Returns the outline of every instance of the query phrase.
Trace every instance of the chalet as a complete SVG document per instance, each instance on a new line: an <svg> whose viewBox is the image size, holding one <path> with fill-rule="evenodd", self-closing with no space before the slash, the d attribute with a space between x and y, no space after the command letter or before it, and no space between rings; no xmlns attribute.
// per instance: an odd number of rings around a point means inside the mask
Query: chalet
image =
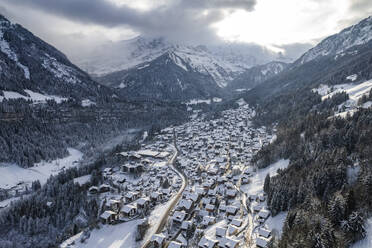
<svg viewBox="0 0 372 248"><path fill-rule="evenodd" d="M199 248L217 248L218 246L217 247L218 243L218 240L214 240L204 236L199 242L198 245Z"/></svg>
<svg viewBox="0 0 372 248"><path fill-rule="evenodd" d="M105 175L112 175L113 172L112 168L108 167L109 168L105 168L103 171Z"/></svg>
<svg viewBox="0 0 372 248"><path fill-rule="evenodd" d="M258 213L258 221L262 223L263 222L269 217L270 213L270 211L263 209Z"/></svg>
<svg viewBox="0 0 372 248"><path fill-rule="evenodd" d="M268 230L264 228L260 228L258 231L259 236L266 238L269 238L271 234L271 231Z"/></svg>
<svg viewBox="0 0 372 248"><path fill-rule="evenodd" d="M125 205L121 208L120 213L121 217L126 217L126 218L135 216L137 212L137 208L136 206L131 204L126 204L128 205Z"/></svg>
<svg viewBox="0 0 372 248"><path fill-rule="evenodd" d="M184 221L186 217L186 213L183 211L175 211L171 219L172 219L172 223L177 225L181 225L183 221Z"/></svg>
<svg viewBox="0 0 372 248"><path fill-rule="evenodd" d="M239 209L235 206L230 206L232 205L226 207L226 211L227 215L236 215Z"/></svg>
<svg viewBox="0 0 372 248"><path fill-rule="evenodd" d="M109 192L111 188L110 185L104 184L103 184L99 186L99 191L100 193Z"/></svg>
<svg viewBox="0 0 372 248"><path fill-rule="evenodd" d="M211 216L204 216L202 221L200 225L205 228L206 228L210 225L214 224L216 222L216 218Z"/></svg>
<svg viewBox="0 0 372 248"><path fill-rule="evenodd" d="M125 164L121 166L121 168L123 172L128 173L134 174L141 173L143 170L143 165L139 163L127 163L129 164Z"/></svg>
<svg viewBox="0 0 372 248"><path fill-rule="evenodd" d="M236 240L228 237L224 237L219 241L218 246L220 248L235 248L239 247L239 240Z"/></svg>
<svg viewBox="0 0 372 248"><path fill-rule="evenodd" d="M237 227L241 227L243 221L240 219L234 219L231 221L231 225L233 225Z"/></svg>
<svg viewBox="0 0 372 248"><path fill-rule="evenodd" d="M140 192L128 192L125 196L125 202L128 203L132 202L138 199L140 194L138 193Z"/></svg>
<svg viewBox="0 0 372 248"><path fill-rule="evenodd" d="M207 204L205 208L208 212L214 212L215 208L215 205L211 204Z"/></svg>
<svg viewBox="0 0 372 248"><path fill-rule="evenodd" d="M190 230L193 226L193 222L191 221L183 221L181 225L181 229L182 231L186 231Z"/></svg>
<svg viewBox="0 0 372 248"><path fill-rule="evenodd" d="M107 201L106 206L112 210L114 211L118 211L121 207L122 203L120 200L112 199L111 199Z"/></svg>
<svg viewBox="0 0 372 248"><path fill-rule="evenodd" d="M110 224L114 223L117 219L118 216L117 215L115 212L108 210L107 210L100 215L100 219L103 224Z"/></svg>
<svg viewBox="0 0 372 248"><path fill-rule="evenodd" d="M235 198L237 194L237 191L234 189L231 189L227 190L226 194L228 198Z"/></svg>
<svg viewBox="0 0 372 248"><path fill-rule="evenodd" d="M215 232L216 237L221 238L226 236L227 228L217 227L216 230L216 234Z"/></svg>
<svg viewBox="0 0 372 248"><path fill-rule="evenodd" d="M159 192L152 192L150 196L151 203L152 202L154 203L162 201L163 197L163 195Z"/></svg>
<svg viewBox="0 0 372 248"><path fill-rule="evenodd" d="M261 211L262 207L263 206L258 205L254 205L253 207L253 211L257 213Z"/></svg>
<svg viewBox="0 0 372 248"><path fill-rule="evenodd" d="M98 187L94 186L93 186L89 188L88 192L91 194L95 194L99 193L99 191Z"/></svg>
<svg viewBox="0 0 372 248"><path fill-rule="evenodd" d="M148 209L149 208L150 200L150 199L146 197L147 198L139 198L136 202L137 204L137 208L140 210Z"/></svg>
<svg viewBox="0 0 372 248"><path fill-rule="evenodd" d="M265 248L269 247L269 246L271 242L271 240L261 237L257 237L256 240L256 247L261 248Z"/></svg>
<svg viewBox="0 0 372 248"><path fill-rule="evenodd" d="M182 210L183 210L189 213L193 206L193 201L184 199L183 200L182 198L178 204L178 205L177 209Z"/></svg>
<svg viewBox="0 0 372 248"><path fill-rule="evenodd" d="M164 248L165 246L166 237L162 234L154 234L151 238L150 242L153 248Z"/></svg>

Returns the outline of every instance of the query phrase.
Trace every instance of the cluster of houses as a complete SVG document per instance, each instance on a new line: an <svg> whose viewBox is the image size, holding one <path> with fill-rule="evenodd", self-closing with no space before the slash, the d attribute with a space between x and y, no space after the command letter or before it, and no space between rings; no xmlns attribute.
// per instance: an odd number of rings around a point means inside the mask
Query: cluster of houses
<svg viewBox="0 0 372 248"><path fill-rule="evenodd" d="M261 195L256 198L252 199L239 189L241 185L249 184L254 172L250 161L253 155L264 145L271 141L273 136L267 133L265 128L253 128L250 120L255 113L245 105L237 109L224 111L220 119L206 120L199 118L174 128L177 138L177 146L180 153L177 160L177 165L185 175L188 181L188 185L183 192L182 196L168 218L168 224L162 233L154 235L151 240L152 247L169 247L230 248L245 247L247 230L249 225L248 216L251 210L249 206L251 201L265 201L265 196ZM255 243L257 247L266 248L270 243L271 231L262 228L262 236L258 237ZM270 211L260 208L256 214L263 223L269 217ZM156 141L160 141L171 134L171 129L165 129Z"/></svg>
<svg viewBox="0 0 372 248"><path fill-rule="evenodd" d="M91 197L99 197L101 201L100 212L100 219L103 224L114 224L132 220L136 218L144 218L148 216L155 207L168 201L180 189L182 182L178 175L169 167L167 163L174 151L167 145L174 139L167 135L160 135L161 139L150 144L144 144L141 150L129 152L122 152L117 154L117 160L120 166L115 166L106 168L102 171L105 183L98 186L91 186L88 191Z"/></svg>

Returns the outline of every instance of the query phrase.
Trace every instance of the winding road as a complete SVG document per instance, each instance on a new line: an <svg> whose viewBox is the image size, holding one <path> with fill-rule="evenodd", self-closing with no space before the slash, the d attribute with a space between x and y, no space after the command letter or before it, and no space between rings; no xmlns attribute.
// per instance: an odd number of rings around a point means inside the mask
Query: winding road
<svg viewBox="0 0 372 248"><path fill-rule="evenodd" d="M176 196L172 201L167 210L166 210L161 218L158 223L155 229L144 243L141 248L148 248L150 244L151 239L153 235L161 232L166 224L170 214L178 202L181 197L183 192L188 184L187 178L185 176L182 171L181 171L174 166L176 160L179 153L179 151L176 145L176 136L174 133L174 146L175 152L174 154L168 162L168 166L182 179L182 185Z"/></svg>

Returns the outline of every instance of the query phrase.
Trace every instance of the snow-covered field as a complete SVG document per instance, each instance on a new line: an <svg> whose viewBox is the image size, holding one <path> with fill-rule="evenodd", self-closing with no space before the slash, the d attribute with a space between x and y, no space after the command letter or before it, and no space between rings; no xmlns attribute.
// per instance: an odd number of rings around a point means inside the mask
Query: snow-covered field
<svg viewBox="0 0 372 248"><path fill-rule="evenodd" d="M269 175L272 176L276 175L277 170L286 168L289 164L289 160L288 159L286 160L282 159L264 169L259 169L254 175L254 176L250 178L251 182L250 184L244 185L241 188L241 190L249 195L256 195L263 192L263 187L265 178L267 174L271 174Z"/></svg>
<svg viewBox="0 0 372 248"><path fill-rule="evenodd" d="M193 99L185 103L188 105L194 105L202 103L211 104L213 101L214 103L221 102L222 100L222 99L217 97L213 97L211 101L211 99Z"/></svg>
<svg viewBox="0 0 372 248"><path fill-rule="evenodd" d="M266 220L265 225L266 226L271 230L273 231L277 231L280 237L283 231L283 228L286 217L288 212L282 212L273 217L271 216Z"/></svg>
<svg viewBox="0 0 372 248"><path fill-rule="evenodd" d="M2 178L0 181L0 188L4 188L8 189L13 187L20 183L31 183L32 181L39 180L41 184L44 184L51 175L55 175L59 173L63 168L67 168L72 167L77 165L77 161L81 160L84 154L77 150L72 148L67 148L70 155L64 158L51 161L44 161L36 164L32 167L26 169L18 166L14 164L0 164L0 174Z"/></svg>
<svg viewBox="0 0 372 248"><path fill-rule="evenodd" d="M142 221L140 220L134 220L122 224L114 225L106 225L100 229L96 229L91 232L90 238L85 241L85 243L81 243L79 239L81 235L80 233L71 238L66 242L64 242L60 247L83 248L133 248L137 246L135 239L135 233L137 225ZM67 243L73 241L75 237L75 244L73 245L67 246Z"/></svg>
<svg viewBox="0 0 372 248"><path fill-rule="evenodd" d="M58 103L61 103L62 101L66 101L69 99L58 96L47 95L31 91L26 89L27 90L23 90L30 96L25 96L18 93L19 92L7 91L3 91L3 96L0 96L0 102L1 102L5 99L9 100L10 99L18 99L23 98L23 99L32 101L34 103L44 103L48 100L54 100Z"/></svg>
<svg viewBox="0 0 372 248"><path fill-rule="evenodd" d="M372 218L371 218L367 220L366 223L367 232L366 237L365 239L361 240L353 245L352 244L352 248L371 248L372 246Z"/></svg>

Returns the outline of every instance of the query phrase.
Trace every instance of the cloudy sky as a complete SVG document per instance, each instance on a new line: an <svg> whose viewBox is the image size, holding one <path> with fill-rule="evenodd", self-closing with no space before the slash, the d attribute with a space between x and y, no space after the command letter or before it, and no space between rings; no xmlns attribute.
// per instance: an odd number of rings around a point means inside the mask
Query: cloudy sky
<svg viewBox="0 0 372 248"><path fill-rule="evenodd" d="M367 0L198 0L0 0L0 12L13 21L19 23L47 41L51 43L71 57L81 56L97 46L109 42L132 38L140 34L148 36L161 36L174 41L197 44L215 44L223 41L240 42L260 45L275 51L282 51L291 56L299 56L303 51L323 38L336 32L372 14L372 1Z"/></svg>

